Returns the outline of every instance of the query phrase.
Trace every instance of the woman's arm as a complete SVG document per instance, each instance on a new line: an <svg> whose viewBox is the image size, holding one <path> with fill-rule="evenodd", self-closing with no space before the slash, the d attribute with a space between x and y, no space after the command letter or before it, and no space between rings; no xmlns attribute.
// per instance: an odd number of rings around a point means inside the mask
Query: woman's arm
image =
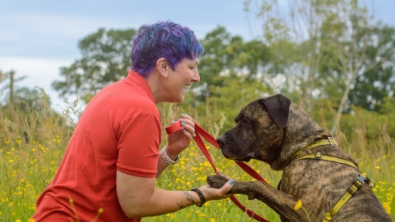
<svg viewBox="0 0 395 222"><path fill-rule="evenodd" d="M152 178L138 177L130 175L117 171L116 186L118 198L121 206L126 215L130 218L139 218L147 216L154 216L174 212L189 206L200 203L200 199L197 193L190 191L171 191L155 188L156 179ZM225 194L233 187L230 183L226 183L221 189L215 189L204 185L201 189L207 200L223 199L229 196Z"/></svg>

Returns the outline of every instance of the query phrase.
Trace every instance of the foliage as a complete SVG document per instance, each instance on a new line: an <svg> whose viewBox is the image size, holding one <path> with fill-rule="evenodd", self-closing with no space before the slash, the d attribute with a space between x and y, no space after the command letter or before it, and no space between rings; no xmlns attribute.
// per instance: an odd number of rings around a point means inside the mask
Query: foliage
<svg viewBox="0 0 395 222"><path fill-rule="evenodd" d="M393 96L394 92L393 51L394 38L393 28L381 26L379 23L375 23L366 8L362 7L358 0L293 0L286 3L275 0L245 0L245 8L255 14L262 25L264 41L270 49L272 57L271 66L282 68L273 70L279 74L285 74L289 79L298 79L299 95L300 99L307 105L307 110L311 112L316 97L329 99L338 101L338 105L333 106L337 111L330 132L334 133L343 113L351 112L352 105L375 111L379 110L384 98ZM288 47L289 54L284 48L290 41L295 47ZM273 60L277 57L285 59ZM256 10L253 6L257 6Z"/></svg>
<svg viewBox="0 0 395 222"><path fill-rule="evenodd" d="M65 149L74 127L66 127L55 115L44 118L33 113L21 113L18 109L10 110L3 108L0 112L0 126L12 126L11 132L5 128L0 128L0 198L0 221L27 221L34 212L35 208L34 204L42 190L49 184L53 177L64 153ZM358 133L348 138L338 134L337 139L344 151L351 154L358 162L363 173L374 179L377 185L373 190L389 214L395 217L394 185L395 167L393 162L395 150L394 139L389 137L384 129L385 125L378 124L377 135L380 143L373 144L371 138L366 137L366 133ZM214 173L210 165L195 143L192 143L189 149L182 153L178 164L167 169L157 181L157 187L170 190L186 190L206 184L206 176ZM192 206L178 212L150 218L144 218L143 221L164 221L168 222L177 221L245 221L250 219L228 199L219 201L210 201L201 208ZM208 148L217 166L223 173L239 180L250 180L252 179L231 161L223 158L218 150L207 143ZM250 209L269 220L275 222L280 220L277 214L261 202L256 200L249 201L245 196L238 195L239 200ZM224 126L223 117L211 116L209 112L194 120L214 135L218 136L218 130ZM278 183L281 173L272 171L268 165L255 161L250 161L249 165L259 173L274 187ZM180 117L181 112L174 105L162 103L159 107L163 120L163 128L169 125L172 119ZM354 127L354 132L363 132L367 130L371 119L366 119L356 116L354 121L358 124ZM32 137L29 141L25 140L23 133L27 128L27 132L35 131L37 136ZM41 127L35 127L31 122L39 123ZM16 115L12 118L8 118L10 112ZM237 106L246 101L239 100ZM227 101L217 100L219 104ZM236 109L233 105L229 110ZM66 120L70 116L65 116ZM167 141L162 141L164 145Z"/></svg>
<svg viewBox="0 0 395 222"><path fill-rule="evenodd" d="M377 145L382 142L379 138L383 138L383 134L388 136L394 138L395 132L395 126L391 123L394 118L394 106L391 106L390 110L391 114L381 114L374 112L368 111L360 107L352 107L354 111L352 114L348 114L343 116L343 120L344 120L340 126L347 139L348 138L355 138L359 136L359 134L363 133L362 136L368 140L373 147ZM362 131L357 131L354 129L359 129ZM360 121L362 119L365 121Z"/></svg>
<svg viewBox="0 0 395 222"><path fill-rule="evenodd" d="M39 99L40 95L39 89L31 89L27 87L20 87L15 84L19 82L26 78L26 76L16 77L16 73L13 71L6 72L4 73L0 71L0 87L2 84L2 88L0 88L0 97L4 94L4 100L2 101L5 106L13 106L17 104L19 108L27 112L31 110L28 109L40 110L44 106L43 99ZM49 104L50 102L49 98L44 101Z"/></svg>
<svg viewBox="0 0 395 222"><path fill-rule="evenodd" d="M17 103L14 106L0 107L0 190L0 221L27 221L35 209L35 203L38 194L46 187L53 177L64 153L68 141L74 129L67 124L67 115L61 116L53 111L47 103L48 99L46 95L41 95L40 100L35 102L41 104L40 109L31 108L27 103L22 105Z"/></svg>
<svg viewBox="0 0 395 222"><path fill-rule="evenodd" d="M231 77L236 77L241 75L245 76L245 80L252 81L259 77L258 75L270 55L269 49L261 41L253 40L246 42L239 36L233 36L223 27L220 26L207 34L204 39L200 41L205 50L205 52L199 60L199 71L201 78L201 82L194 87L197 88L196 94L198 102L206 101L207 97L219 96L211 90L214 87L221 87L227 85L227 78Z"/></svg>
<svg viewBox="0 0 395 222"><path fill-rule="evenodd" d="M224 125L223 129L229 129L234 123L234 119L238 113L240 109L246 105L254 100L261 98L268 95L271 90L268 86L263 85L260 80L254 81L248 81L247 78L242 76L243 77L229 77L225 86L219 88L212 86L213 90L217 96L214 96L211 98L209 103L211 107L214 107L214 113L218 113L216 115L220 113L225 116L228 120Z"/></svg>
<svg viewBox="0 0 395 222"><path fill-rule="evenodd" d="M350 103L360 106L368 110L379 111L384 102L385 98L394 96L395 92L395 50L393 46L395 45L395 28L393 27L383 26L377 23L377 25L369 29L370 34L369 45L366 51L366 62L373 64L366 67L363 73L362 73L356 78L355 87L351 90L349 98Z"/></svg>
<svg viewBox="0 0 395 222"><path fill-rule="evenodd" d="M51 83L55 90L59 91L61 96L68 95L78 95L87 102L101 89L110 83L114 82L124 77L131 65L130 61L131 43L136 31L134 29L120 30L111 30L99 29L98 31L87 36L79 42L79 47L82 53L82 58L77 60L69 67L61 67L61 75L64 79Z"/></svg>
<svg viewBox="0 0 395 222"><path fill-rule="evenodd" d="M351 107L361 107L367 110L380 111L385 99L393 97L395 84L394 73L394 59L393 46L395 42L394 28L375 24L365 8L360 7L357 0L297 0L288 2L288 15L276 13L281 9L275 0L256 0L258 8L257 18L261 19L264 32L261 39L245 41L238 35L231 35L225 27L219 26L210 32L200 41L205 48L205 52L199 61L200 83L194 84L188 92L189 97L180 107L187 110L196 109L198 113L205 113L205 109L209 106L214 115L220 114L217 109L220 100L237 101L242 97L252 97L278 93L284 94L293 100L304 104L307 111L315 115L319 112L313 107L321 107L321 100L331 101L330 107L336 110L325 117L326 124L331 124L330 130L333 135L337 126L341 124L341 115L352 113ZM125 76L129 65L130 43L136 30L99 30L80 41L79 46L83 56L69 67L62 67L63 80L55 81L52 86L62 95L71 94L78 95L85 103L101 88ZM251 10L252 1L245 1L246 9ZM256 93L256 88L263 91ZM228 116L227 111L221 111ZM239 83L234 82L238 77ZM227 94L225 98L220 97Z"/></svg>
<svg viewBox="0 0 395 222"><path fill-rule="evenodd" d="M0 106L0 140L8 140L13 141L19 139L23 142L29 144L33 141L38 142L42 142L52 136L54 134L47 135L46 127L52 125L59 128L56 132L62 139L67 138L71 135L69 130L70 128L67 124L67 118L63 117L67 115L61 115L50 109L49 98L42 89L40 97L32 103L34 107L30 107L30 104L25 102L17 103L13 106ZM14 143L10 144L14 146Z"/></svg>

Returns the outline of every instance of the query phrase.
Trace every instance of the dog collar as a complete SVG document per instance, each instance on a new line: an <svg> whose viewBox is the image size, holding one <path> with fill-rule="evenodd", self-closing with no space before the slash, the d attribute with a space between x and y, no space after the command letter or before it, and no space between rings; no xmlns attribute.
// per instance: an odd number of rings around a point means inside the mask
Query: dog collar
<svg viewBox="0 0 395 222"><path fill-rule="evenodd" d="M292 157L290 162L298 155L303 151L308 150L306 149L311 149L319 146L326 145L336 146L338 145L334 138L332 137L327 137L329 138L318 140L304 148L299 151ZM285 166L288 165L287 163Z"/></svg>
<svg viewBox="0 0 395 222"><path fill-rule="evenodd" d="M329 137L326 139L324 139L316 141L312 144L308 146L296 153L292 159L293 160L298 161L296 160L307 159L311 159L322 160L340 163L350 166L358 170L359 170L356 164L350 161L335 157L324 155L320 152L315 153L313 154L309 154L299 157L295 159L295 157L305 150L314 148L319 146L326 145L336 146L337 144L333 137Z"/></svg>
<svg viewBox="0 0 395 222"><path fill-rule="evenodd" d="M332 137L328 137L328 138L316 141L303 149L304 150L313 148L323 145L329 145L334 146L338 145L334 138Z"/></svg>

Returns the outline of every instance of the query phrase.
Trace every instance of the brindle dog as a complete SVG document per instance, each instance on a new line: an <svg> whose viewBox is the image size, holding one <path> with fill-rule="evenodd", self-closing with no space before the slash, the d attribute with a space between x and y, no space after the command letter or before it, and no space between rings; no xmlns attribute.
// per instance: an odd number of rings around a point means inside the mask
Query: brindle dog
<svg viewBox="0 0 395 222"><path fill-rule="evenodd" d="M238 161L247 161L255 159L265 162L270 165L273 170L283 170L282 179L277 189L262 181L252 181L248 182L236 181L228 194L243 194L248 195L249 199L259 199L270 207L280 215L282 221L302 222L309 221L321 222L325 220L340 221L372 222L393 221L385 211L369 185L370 180L359 176L358 165L350 156L346 154L338 147L333 142L320 126L298 105L291 103L289 99L280 94L270 97L253 101L242 109L236 118L236 126L219 137L217 141L221 148L222 153L226 158ZM356 177L360 179L360 188L340 209L337 213L329 218L327 214L350 188L356 180ZM219 188L228 180L218 174L207 178L208 185ZM327 161L318 157L314 159L298 159L303 156L318 153L323 156L339 158L337 160L344 160L347 164L334 161ZM303 208L307 211L308 215L302 210L293 210L298 200L301 200ZM320 141L325 141L321 146ZM318 145L310 145L318 142Z"/></svg>

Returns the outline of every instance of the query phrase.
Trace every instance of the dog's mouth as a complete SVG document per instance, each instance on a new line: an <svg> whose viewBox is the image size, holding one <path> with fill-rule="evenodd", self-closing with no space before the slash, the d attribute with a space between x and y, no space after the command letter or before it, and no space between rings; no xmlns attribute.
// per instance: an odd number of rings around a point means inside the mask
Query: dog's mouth
<svg viewBox="0 0 395 222"><path fill-rule="evenodd" d="M235 161L249 162L252 158L250 157L246 157L241 159L236 159Z"/></svg>
<svg viewBox="0 0 395 222"><path fill-rule="evenodd" d="M253 158L253 154L250 153L250 154L245 155L241 157L238 155L234 155L230 154L223 149L221 147L221 152L224 157L230 160L246 162L248 162Z"/></svg>
<svg viewBox="0 0 395 222"><path fill-rule="evenodd" d="M249 162L254 156L250 154L247 154L247 156L245 156L242 158L234 159L237 161Z"/></svg>

